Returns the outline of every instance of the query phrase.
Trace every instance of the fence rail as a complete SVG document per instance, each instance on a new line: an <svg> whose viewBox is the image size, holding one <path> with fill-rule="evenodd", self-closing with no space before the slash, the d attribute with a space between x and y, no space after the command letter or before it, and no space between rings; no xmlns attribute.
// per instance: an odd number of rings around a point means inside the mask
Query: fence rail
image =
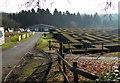
<svg viewBox="0 0 120 83"><path fill-rule="evenodd" d="M94 80L98 79L99 77L90 73L80 70L77 68L77 62L73 62L73 66L67 62L64 58L63 50L63 46L61 42L60 45L59 51L58 49L56 55L58 56L58 60L59 66L61 65L61 61L62 63L63 69L62 67L60 67L59 67L61 72L63 73L64 79L67 83L69 83L69 81L66 75L66 71L65 66L72 72L74 73L74 82L77 83L78 83L78 75L80 75L89 79Z"/></svg>
<svg viewBox="0 0 120 83"><path fill-rule="evenodd" d="M62 56L57 53L57 55L62 61L69 70L73 72L83 76L92 80L95 80L99 78L98 76L90 74L90 73L83 71L79 70L79 69L72 66L65 60L62 58Z"/></svg>

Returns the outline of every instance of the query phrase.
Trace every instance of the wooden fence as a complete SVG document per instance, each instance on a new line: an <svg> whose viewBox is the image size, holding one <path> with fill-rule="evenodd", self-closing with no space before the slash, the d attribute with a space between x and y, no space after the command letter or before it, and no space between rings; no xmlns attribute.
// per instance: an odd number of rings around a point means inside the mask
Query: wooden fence
<svg viewBox="0 0 120 83"><path fill-rule="evenodd" d="M73 71L74 78L74 82L77 83L78 83L78 75L80 75L89 79L94 80L98 79L99 77L90 73L80 70L77 68L77 62L73 62L73 66L68 63L64 58L65 55L63 53L63 47L62 43L60 43L60 46L59 51L58 49L56 54L58 57L59 68L62 73L64 77L65 82L69 83L70 82L66 75L66 68L64 67L67 67L72 73ZM50 45L50 43L49 41L49 47L51 51ZM62 63L62 64L61 65L61 63ZM61 66L62 66L62 67L61 68Z"/></svg>

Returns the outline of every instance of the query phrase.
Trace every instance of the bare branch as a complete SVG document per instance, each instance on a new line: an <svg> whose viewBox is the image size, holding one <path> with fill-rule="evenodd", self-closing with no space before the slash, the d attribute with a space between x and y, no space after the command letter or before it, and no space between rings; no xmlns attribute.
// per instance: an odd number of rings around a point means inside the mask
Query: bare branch
<svg viewBox="0 0 120 83"><path fill-rule="evenodd" d="M109 0L107 0L106 4L103 10L104 11L107 13L109 9L110 10L112 7L114 10L114 6L111 0L107 1Z"/></svg>
<svg viewBox="0 0 120 83"><path fill-rule="evenodd" d="M35 0L30 0L24 4L26 5L24 6L30 7L33 3Z"/></svg>
<svg viewBox="0 0 120 83"><path fill-rule="evenodd" d="M41 8L43 6L46 4L47 0L28 0L25 4L26 7L31 7L34 6L35 9L37 7ZM50 0L50 5L52 7L52 6L56 0L53 1L52 0ZM68 3L71 4L70 0L66 0ZM34 2L36 2L35 4ZM34 3L34 4L33 3Z"/></svg>
<svg viewBox="0 0 120 83"><path fill-rule="evenodd" d="M52 7L52 6L56 0L55 0L50 3L50 7Z"/></svg>
<svg viewBox="0 0 120 83"><path fill-rule="evenodd" d="M70 0L67 0L68 3L71 4Z"/></svg>

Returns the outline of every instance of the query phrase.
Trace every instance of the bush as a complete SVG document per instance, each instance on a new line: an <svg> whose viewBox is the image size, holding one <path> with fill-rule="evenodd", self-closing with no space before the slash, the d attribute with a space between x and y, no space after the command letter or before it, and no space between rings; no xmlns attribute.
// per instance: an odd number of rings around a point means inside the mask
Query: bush
<svg viewBox="0 0 120 83"><path fill-rule="evenodd" d="M19 41L19 35L14 35L16 36L11 36L11 41L14 42Z"/></svg>

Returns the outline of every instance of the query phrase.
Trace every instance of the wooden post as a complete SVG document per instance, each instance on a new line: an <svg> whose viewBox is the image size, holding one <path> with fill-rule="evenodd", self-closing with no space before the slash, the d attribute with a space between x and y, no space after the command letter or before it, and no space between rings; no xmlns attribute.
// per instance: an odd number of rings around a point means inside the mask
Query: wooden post
<svg viewBox="0 0 120 83"><path fill-rule="evenodd" d="M78 83L78 74L74 72L74 83ZM73 67L77 68L77 62L73 62Z"/></svg>
<svg viewBox="0 0 120 83"><path fill-rule="evenodd" d="M87 43L84 43L85 53L86 55L87 53Z"/></svg>
<svg viewBox="0 0 120 83"><path fill-rule="evenodd" d="M66 71L64 62L62 62L63 64L62 63L63 69L63 71L66 75ZM67 83L65 76L64 78L64 83ZM62 54L62 58L64 59L64 54Z"/></svg>
<svg viewBox="0 0 120 83"><path fill-rule="evenodd" d="M119 64L118 70L120 71L120 66Z"/></svg>
<svg viewBox="0 0 120 83"><path fill-rule="evenodd" d="M64 61L63 63L63 70L66 75L66 71ZM64 60L64 53L62 56Z"/></svg>
<svg viewBox="0 0 120 83"><path fill-rule="evenodd" d="M70 54L71 52L70 42L68 40L69 52Z"/></svg>
<svg viewBox="0 0 120 83"><path fill-rule="evenodd" d="M48 43L49 41L49 50L51 50L51 41L49 39Z"/></svg>
<svg viewBox="0 0 120 83"><path fill-rule="evenodd" d="M21 39L22 41L23 37L21 34Z"/></svg>
<svg viewBox="0 0 120 83"><path fill-rule="evenodd" d="M58 55L58 62L60 65L60 59ZM58 49L57 52L58 53L59 53Z"/></svg>
<svg viewBox="0 0 120 83"><path fill-rule="evenodd" d="M59 56L58 59L58 63L61 65Z"/></svg>
<svg viewBox="0 0 120 83"><path fill-rule="evenodd" d="M85 43L86 55L87 53L87 43Z"/></svg>
<svg viewBox="0 0 120 83"><path fill-rule="evenodd" d="M102 50L101 55L103 55L103 49L104 43L102 41Z"/></svg>
<svg viewBox="0 0 120 83"><path fill-rule="evenodd" d="M46 33L44 33L44 37L46 37Z"/></svg>
<svg viewBox="0 0 120 83"><path fill-rule="evenodd" d="M63 50L61 41L60 44L59 53L62 57L62 52ZM61 66L61 61L58 56L59 65L60 64Z"/></svg>
<svg viewBox="0 0 120 83"><path fill-rule="evenodd" d="M63 52L63 47L61 41L60 43L60 48L59 50L61 57Z"/></svg>

